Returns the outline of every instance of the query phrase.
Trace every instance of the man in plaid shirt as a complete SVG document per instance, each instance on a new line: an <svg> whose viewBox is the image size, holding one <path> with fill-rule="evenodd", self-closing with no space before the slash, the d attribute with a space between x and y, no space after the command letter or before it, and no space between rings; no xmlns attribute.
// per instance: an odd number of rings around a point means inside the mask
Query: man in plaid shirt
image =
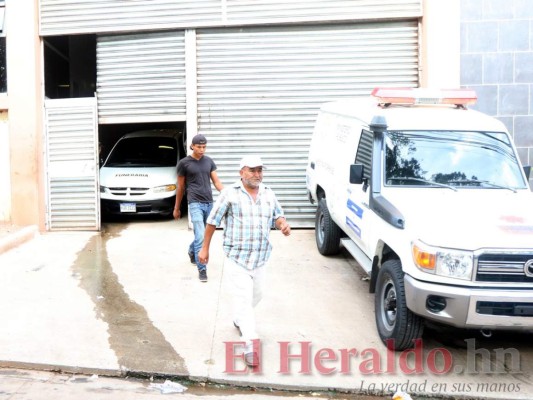
<svg viewBox="0 0 533 400"><path fill-rule="evenodd" d="M252 367L259 365L258 353L253 350L253 340L258 338L255 328L254 307L261 301L266 272L266 267L272 248L269 238L270 230L275 227L286 236L290 235L290 227L285 218L281 207L273 191L262 183L264 166L259 156L245 156L240 163L240 180L222 191L217 199L207 220L203 246L198 255L200 262L207 263L209 259L209 245L217 226L224 222L223 248L225 256L225 265L233 285L234 299L234 325L239 329L242 339L246 344L244 355L245 362Z"/></svg>

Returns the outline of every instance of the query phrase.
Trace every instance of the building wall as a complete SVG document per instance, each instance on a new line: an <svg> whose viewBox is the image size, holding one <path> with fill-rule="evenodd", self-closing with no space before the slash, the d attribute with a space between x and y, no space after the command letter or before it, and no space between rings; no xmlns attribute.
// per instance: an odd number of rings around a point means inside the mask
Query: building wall
<svg viewBox="0 0 533 400"><path fill-rule="evenodd" d="M8 92L7 98L8 121L10 164L11 222L20 225L39 225L40 229L44 229L44 198L42 157L43 153L42 142L42 84L41 51L38 30L38 0L28 1L6 0L6 27L7 81Z"/></svg>
<svg viewBox="0 0 533 400"><path fill-rule="evenodd" d="M423 17L421 23L421 63L420 86L432 88L457 88L460 84L460 0L423 0Z"/></svg>
<svg viewBox="0 0 533 400"><path fill-rule="evenodd" d="M5 177L0 179L0 189L8 188L3 193L9 193L0 204L1 218L20 225L36 224L44 231L46 218L46 195L43 134L44 130L43 105L44 101L42 55L40 35L91 33L152 30L204 26L205 17L198 1L178 2L173 6L178 11L169 14L166 0L143 0L129 4L127 10L113 1L101 2L96 6L92 0L64 0L59 5L53 0L32 0L26 1L6 0L7 73L8 79L8 92L5 102L0 101L0 109L8 112L8 133L2 139L4 143L9 143L9 162L1 165ZM375 7L370 8L349 0L333 0L328 2L329 7L325 10L323 1L316 0L306 3L304 7L294 7L289 3L282 5L276 1L269 0L261 1L229 2L217 0L208 0L202 4L213 4L215 19L206 26L224 26L228 25L314 22L395 18L400 19L421 17L420 0L404 0L393 4L386 0L376 0ZM97 16L92 19L79 12L79 3L86 3ZM119 26L108 17L110 9L115 11L113 15L124 22L124 13L128 15L126 26ZM170 25L161 25L161 13ZM192 19L184 18L183 10L187 10ZM149 11L154 18L148 18L144 10ZM89 26L83 25L89 19ZM162 4L163 8L156 6Z"/></svg>
<svg viewBox="0 0 533 400"><path fill-rule="evenodd" d="M478 95L478 103L474 108L500 119L512 134L522 162L526 165L533 165L533 0L461 0L461 85L475 89Z"/></svg>
<svg viewBox="0 0 533 400"><path fill-rule="evenodd" d="M480 99L477 108L502 119L513 134L523 162L533 164L533 97L531 87L533 72L529 66L533 60L532 46L533 34L533 0L423 0L424 15L421 21L421 85L431 87L455 87L459 84L477 89ZM0 154L0 191L5 194L0 199L0 220L11 218L12 222L23 225L37 224L44 230L45 212L45 196L43 159L42 72L42 60L38 27L39 16L38 11L39 0L27 1L7 0L6 30L8 51L8 99L0 99L0 110L8 111L8 129L0 131L0 144L9 143L9 163L5 162L4 152Z"/></svg>
<svg viewBox="0 0 533 400"><path fill-rule="evenodd" d="M0 221L11 221L11 214L10 177L10 161L8 129L7 116L7 110L0 109Z"/></svg>
<svg viewBox="0 0 533 400"><path fill-rule="evenodd" d="M110 33L155 31L240 26L251 26L334 22L406 19L421 16L421 0L373 0L369 1L339 0L316 0L296 1L262 0L182 0L178 1L158 0L105 0L101 1L87 0L40 0L40 32L42 36L88 33Z"/></svg>

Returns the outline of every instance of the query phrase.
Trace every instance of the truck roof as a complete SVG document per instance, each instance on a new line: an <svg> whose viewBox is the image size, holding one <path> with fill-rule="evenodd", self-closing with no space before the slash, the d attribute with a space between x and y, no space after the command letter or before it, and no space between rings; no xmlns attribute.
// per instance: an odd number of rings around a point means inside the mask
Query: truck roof
<svg viewBox="0 0 533 400"><path fill-rule="evenodd" d="M381 106L373 97L366 97L340 100L323 104L322 111L360 120L365 126L369 125L374 117L379 115L385 117L389 130L445 130L478 131L507 132L505 125L497 119L472 109L459 108L453 105L401 105L393 104L387 107Z"/></svg>

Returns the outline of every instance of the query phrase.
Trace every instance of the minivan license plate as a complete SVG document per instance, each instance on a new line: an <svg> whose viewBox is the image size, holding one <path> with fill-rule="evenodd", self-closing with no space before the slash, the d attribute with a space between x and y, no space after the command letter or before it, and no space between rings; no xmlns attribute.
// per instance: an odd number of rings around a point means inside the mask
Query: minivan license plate
<svg viewBox="0 0 533 400"><path fill-rule="evenodd" d="M136 212L136 204L134 203L121 203L120 206L120 212Z"/></svg>

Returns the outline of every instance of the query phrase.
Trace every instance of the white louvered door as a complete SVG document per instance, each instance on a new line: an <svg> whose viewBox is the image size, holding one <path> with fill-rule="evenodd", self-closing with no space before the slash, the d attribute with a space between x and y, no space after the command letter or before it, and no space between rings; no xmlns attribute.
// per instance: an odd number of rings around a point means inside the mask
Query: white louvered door
<svg viewBox="0 0 533 400"><path fill-rule="evenodd" d="M97 103L96 98L78 98L76 99L49 99L45 101L45 147L47 202L47 230L100 230L99 184L97 118Z"/></svg>

